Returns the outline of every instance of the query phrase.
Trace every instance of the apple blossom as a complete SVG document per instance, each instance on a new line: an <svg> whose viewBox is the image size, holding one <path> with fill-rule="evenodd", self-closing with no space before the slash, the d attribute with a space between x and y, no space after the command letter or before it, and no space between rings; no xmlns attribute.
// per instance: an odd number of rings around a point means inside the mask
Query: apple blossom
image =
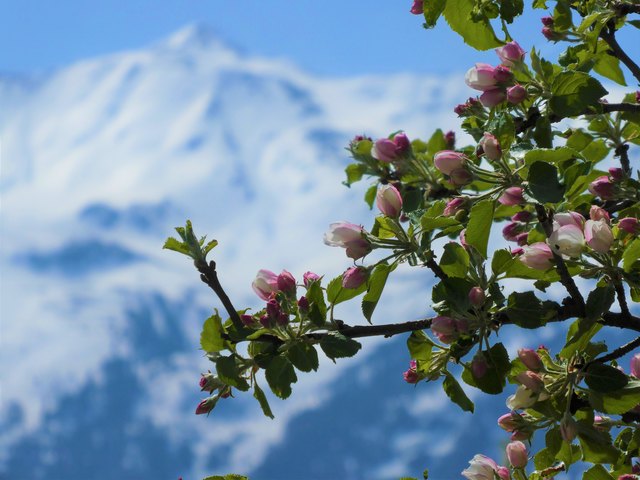
<svg viewBox="0 0 640 480"><path fill-rule="evenodd" d="M536 351L532 349L523 348L518 350L518 357L527 368L532 371L538 371L543 368L543 364L539 355Z"/></svg>
<svg viewBox="0 0 640 480"><path fill-rule="evenodd" d="M278 291L278 275L267 269L260 269L251 285L255 293L263 300L268 300L271 294Z"/></svg>
<svg viewBox="0 0 640 480"><path fill-rule="evenodd" d="M630 217L626 217L619 220L617 224L619 229L625 232L632 234L636 234L640 233L640 223L637 218Z"/></svg>
<svg viewBox="0 0 640 480"><path fill-rule="evenodd" d="M206 399L201 401L198 405L195 411L196 415L204 414L208 414L215 406L217 402L217 397L211 396Z"/></svg>
<svg viewBox="0 0 640 480"><path fill-rule="evenodd" d="M585 219L582 215L577 212L570 211L568 212L563 212L554 214L553 219L553 228L554 230L562 226L573 225L583 230L585 223Z"/></svg>
<svg viewBox="0 0 640 480"><path fill-rule="evenodd" d="M515 222L522 222L526 223L530 221L532 216L533 215L529 212L525 210L518 212L511 217L511 220Z"/></svg>
<svg viewBox="0 0 640 480"><path fill-rule="evenodd" d="M308 271L303 274L303 280L305 287L309 287L311 283L315 281L319 281L321 277L315 273L313 272Z"/></svg>
<svg viewBox="0 0 640 480"><path fill-rule="evenodd" d="M355 289L359 287L366 282L369 273L368 269L360 266L351 267L344 272L342 282L342 287L349 289Z"/></svg>
<svg viewBox="0 0 640 480"><path fill-rule="evenodd" d="M516 241L518 236L522 231L524 227L521 223L515 222L510 222L503 228L502 233L504 239L508 241Z"/></svg>
<svg viewBox="0 0 640 480"><path fill-rule="evenodd" d="M486 297L484 290L481 287L475 286L470 289L469 295L469 299L472 305L479 307L483 305L485 301Z"/></svg>
<svg viewBox="0 0 640 480"><path fill-rule="evenodd" d="M443 212L443 216L454 216L457 212L462 210L465 205L468 199L464 197L456 197L448 201Z"/></svg>
<svg viewBox="0 0 640 480"><path fill-rule="evenodd" d="M507 407L513 410L528 408L532 406L537 402L539 397L538 392L535 392L527 388L523 385L517 386L516 393L507 398L506 403Z"/></svg>
<svg viewBox="0 0 640 480"><path fill-rule="evenodd" d="M500 144L497 138L493 135L487 132L485 132L482 139L480 140L479 144L486 158L493 161L499 160L502 156L502 152Z"/></svg>
<svg viewBox="0 0 640 480"><path fill-rule="evenodd" d="M465 83L470 87L476 90L485 91L495 88L497 81L495 78L495 67L484 63L476 63L474 67L470 68L465 75Z"/></svg>
<svg viewBox="0 0 640 480"><path fill-rule="evenodd" d="M282 270L282 271L277 277L277 285L279 290L285 293L295 294L296 288L296 281L292 274L286 270Z"/></svg>
<svg viewBox="0 0 640 480"><path fill-rule="evenodd" d="M605 220L608 225L610 222L610 217L607 211L599 206L593 205L590 209L589 216L590 214L590 219L596 221L601 220Z"/></svg>
<svg viewBox="0 0 640 480"><path fill-rule="evenodd" d="M590 183L588 189L594 196L598 196L604 200L614 199L615 193L615 187L608 176L600 176Z"/></svg>
<svg viewBox="0 0 640 480"><path fill-rule="evenodd" d="M553 230L553 231L549 237L548 242L552 250L558 254L562 255L566 255L573 258L580 256L585 246L585 238L582 229L572 224L570 225L565 225Z"/></svg>
<svg viewBox="0 0 640 480"><path fill-rule="evenodd" d="M496 473L501 480L509 480L510 476L508 471L505 467L501 467L492 459L486 456L477 453L469 463L469 467L460 473L468 480L494 480Z"/></svg>
<svg viewBox="0 0 640 480"><path fill-rule="evenodd" d="M415 360L411 360L409 369L403 373L403 377L405 381L406 382L412 384L418 383L419 379L419 376L417 370L417 364Z"/></svg>
<svg viewBox="0 0 640 480"><path fill-rule="evenodd" d="M577 435L577 424L571 415L565 414L562 419L560 423L560 432L562 439L566 442L570 443L574 440Z"/></svg>
<svg viewBox="0 0 640 480"><path fill-rule="evenodd" d="M480 95L479 100L482 105L487 108L492 108L500 104L506 100L507 96L505 89L501 88L494 88L486 90Z"/></svg>
<svg viewBox="0 0 640 480"><path fill-rule="evenodd" d="M309 302L306 296L301 296L298 300L297 304L298 308L301 312L308 312L309 308Z"/></svg>
<svg viewBox="0 0 640 480"><path fill-rule="evenodd" d="M586 243L594 250L600 253L607 253L610 249L613 243L614 239L612 231L606 220L600 220L596 221L592 220L588 220L585 225L584 232Z"/></svg>
<svg viewBox="0 0 640 480"><path fill-rule="evenodd" d="M610 177L615 181L620 181L624 179L625 178L625 174L622 168L618 167L612 167L608 169L608 170Z"/></svg>
<svg viewBox="0 0 640 480"><path fill-rule="evenodd" d="M473 178L473 174L464 168L459 168L452 171L449 176L449 179L452 184L456 186L463 186L471 182Z"/></svg>
<svg viewBox="0 0 640 480"><path fill-rule="evenodd" d="M522 247L523 252L519 258L522 263L531 268L539 270L546 270L552 266L552 261L553 255L549 246L543 242L536 242L534 244Z"/></svg>
<svg viewBox="0 0 640 480"><path fill-rule="evenodd" d="M372 250L371 244L364 236L366 232L363 227L343 221L330 224L329 231L324 234L324 243L330 246L335 246L345 248L348 257L356 260L365 256Z"/></svg>
<svg viewBox="0 0 640 480"><path fill-rule="evenodd" d="M385 216L393 218L399 218L403 203L402 197L396 187L390 184L385 184L378 189L376 197L376 203L379 209Z"/></svg>
<svg viewBox="0 0 640 480"><path fill-rule="evenodd" d="M483 354L478 353L473 357L471 364L471 371L474 378L478 379L483 378L486 374L488 370L488 364L486 359Z"/></svg>
<svg viewBox="0 0 640 480"><path fill-rule="evenodd" d="M421 15L423 12L423 0L414 0L413 4L409 12L415 15Z"/></svg>
<svg viewBox="0 0 640 480"><path fill-rule="evenodd" d="M502 65L498 65L494 71L494 78L499 84L510 83L513 79L513 74L510 69L506 66Z"/></svg>
<svg viewBox="0 0 640 480"><path fill-rule="evenodd" d="M640 353L636 353L631 359L630 366L631 375L637 378L640 378Z"/></svg>
<svg viewBox="0 0 640 480"><path fill-rule="evenodd" d="M517 413L513 412L509 412L499 417L497 422L499 426L503 429L508 432L512 432L516 430L518 426L522 423L522 417Z"/></svg>
<svg viewBox="0 0 640 480"><path fill-rule="evenodd" d="M532 371L527 370L518 374L516 377L517 382L523 385L528 389L536 393L538 393L542 391L544 387L544 383L541 377L536 373Z"/></svg>
<svg viewBox="0 0 640 480"><path fill-rule="evenodd" d="M517 84L510 87L506 89L506 96L508 103L513 104L511 105L516 105L520 103L525 100L527 96L526 88L519 84Z"/></svg>

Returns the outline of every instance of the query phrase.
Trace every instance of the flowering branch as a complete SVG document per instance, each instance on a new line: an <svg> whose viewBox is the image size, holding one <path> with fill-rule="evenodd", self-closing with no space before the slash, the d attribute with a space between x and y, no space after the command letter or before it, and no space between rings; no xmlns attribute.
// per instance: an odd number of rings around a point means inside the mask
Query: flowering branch
<svg viewBox="0 0 640 480"><path fill-rule="evenodd" d="M213 260L208 263L204 262L197 262L196 265L197 270L201 273L200 279L211 288L223 304L236 329L242 329L242 323L237 311L222 286L218 278L216 268L216 264Z"/></svg>

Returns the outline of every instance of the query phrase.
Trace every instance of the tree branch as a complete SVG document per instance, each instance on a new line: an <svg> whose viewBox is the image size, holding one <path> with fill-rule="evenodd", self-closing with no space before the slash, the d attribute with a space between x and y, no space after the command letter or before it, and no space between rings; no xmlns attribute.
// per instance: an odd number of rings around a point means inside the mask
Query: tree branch
<svg viewBox="0 0 640 480"><path fill-rule="evenodd" d="M615 37L615 25L610 21L608 27L602 29L600 36L609 46L612 50L610 54L618 58L629 69L636 79L640 82L640 67L626 54L618 43Z"/></svg>
<svg viewBox="0 0 640 480"><path fill-rule="evenodd" d="M556 268L560 277L560 281L576 304L580 309L581 316L584 314L585 302L583 297L570 274L561 256L552 250L553 256L556 263ZM551 236L553 230L552 223L552 216L550 217L547 213L546 209L540 204L535 204L538 220L543 228L547 239Z"/></svg>
<svg viewBox="0 0 640 480"><path fill-rule="evenodd" d="M208 265L204 262L196 264L196 267L201 274L201 280L211 288L219 298L232 321L234 325L237 329L242 329L242 322L234 306L220 283L217 274L215 261L211 261Z"/></svg>
<svg viewBox="0 0 640 480"><path fill-rule="evenodd" d="M608 354L593 360L589 363L599 362L597 363L605 363L619 358L632 351L640 345L640 337L637 338L630 342L614 350Z"/></svg>
<svg viewBox="0 0 640 480"><path fill-rule="evenodd" d="M613 5L613 9L618 16L622 17L632 13L640 14L640 4L634 3L621 2L617 2L617 3Z"/></svg>
<svg viewBox="0 0 640 480"><path fill-rule="evenodd" d="M428 258L425 262L424 264L433 271L433 272L440 280L444 281L448 279L448 276L435 261L433 258Z"/></svg>
<svg viewBox="0 0 640 480"><path fill-rule="evenodd" d="M621 167L626 175L631 176L631 169L629 155L628 156L629 144L620 144L615 149L614 155L620 158Z"/></svg>

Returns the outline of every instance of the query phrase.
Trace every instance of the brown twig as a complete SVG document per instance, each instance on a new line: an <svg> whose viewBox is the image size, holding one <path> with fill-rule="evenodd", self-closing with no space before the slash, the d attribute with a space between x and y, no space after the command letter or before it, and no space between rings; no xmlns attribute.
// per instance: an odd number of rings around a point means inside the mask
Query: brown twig
<svg viewBox="0 0 640 480"><path fill-rule="evenodd" d="M620 158L620 163L623 170L626 175L631 176L631 169L629 155L628 156L629 144L624 144L619 145L615 148L614 155Z"/></svg>
<svg viewBox="0 0 640 480"><path fill-rule="evenodd" d="M599 363L605 363L619 358L632 351L640 345L640 337L638 337L630 342L622 346L617 348L608 354L597 358L591 361L590 363L598 362Z"/></svg>
<svg viewBox="0 0 640 480"><path fill-rule="evenodd" d="M242 322L236 310L228 296L224 290L217 276L216 265L214 261L210 261L209 264L203 262L196 264L196 267L201 274L201 280L211 288L219 298L232 321L236 329L242 329Z"/></svg>
<svg viewBox="0 0 640 480"><path fill-rule="evenodd" d="M640 82L640 68L624 51L618 43L615 37L615 23L610 21L606 28L602 29L600 36L609 46L611 50L610 54L616 57L629 69L636 79Z"/></svg>
<svg viewBox="0 0 640 480"><path fill-rule="evenodd" d="M435 261L433 258L428 258L425 262L424 264L433 271L433 272L440 280L444 281L448 279L448 276Z"/></svg>

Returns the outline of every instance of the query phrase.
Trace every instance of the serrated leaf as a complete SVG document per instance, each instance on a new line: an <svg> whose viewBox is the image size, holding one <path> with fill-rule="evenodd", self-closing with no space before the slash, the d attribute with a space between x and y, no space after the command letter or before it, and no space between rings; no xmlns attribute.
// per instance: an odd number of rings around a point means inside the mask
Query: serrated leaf
<svg viewBox="0 0 640 480"><path fill-rule="evenodd" d="M556 203L562 201L564 197L564 187L558 180L558 172L555 166L545 162L537 161L530 165L528 176L528 188L534 198L543 203Z"/></svg>
<svg viewBox="0 0 640 480"><path fill-rule="evenodd" d="M626 247L622 258L623 264L623 270L628 273L631 272L633 264L640 258L640 238L636 238Z"/></svg>
<svg viewBox="0 0 640 480"><path fill-rule="evenodd" d="M366 165L359 163L353 163L355 164L350 164L345 168L345 172L348 179L344 182L347 186L351 186L354 182L355 183L362 179L362 177L365 173L367 169Z"/></svg>
<svg viewBox="0 0 640 480"><path fill-rule="evenodd" d="M459 277L463 278L466 277L470 262L469 256L465 248L454 242L445 244L443 253L439 265L446 274L451 277Z"/></svg>
<svg viewBox="0 0 640 480"><path fill-rule="evenodd" d="M329 332L321 339L320 346L329 359L335 360L337 358L342 358L351 357L355 355L361 347L360 343L337 332L333 331L334 332Z"/></svg>
<svg viewBox="0 0 640 480"><path fill-rule="evenodd" d="M617 391L604 394L593 391L589 391L589 400L594 409L601 412L612 414L622 414L631 410L640 403L640 381L631 379L625 387Z"/></svg>
<svg viewBox="0 0 640 480"><path fill-rule="evenodd" d="M583 474L582 480L614 480L614 477L608 472L606 468L601 465L595 465L592 467Z"/></svg>
<svg viewBox="0 0 640 480"><path fill-rule="evenodd" d="M590 107L598 106L598 100L608 93L606 89L594 78L585 73L581 72L565 71L556 76L551 86L551 91L552 95L549 101L549 105L554 113L562 117L568 117L580 115Z"/></svg>
<svg viewBox="0 0 640 480"><path fill-rule="evenodd" d="M313 345L311 345L303 341L298 341L291 344L287 351L287 356L293 365L299 370L304 372L317 371L319 364L318 355L316 350Z"/></svg>
<svg viewBox="0 0 640 480"><path fill-rule="evenodd" d="M558 305L553 302L547 301L543 302L537 297L533 291L525 292L513 292L509 297L506 313L512 323L523 328L534 329L545 325L546 323L557 315Z"/></svg>
<svg viewBox="0 0 640 480"><path fill-rule="evenodd" d="M163 246L163 250L164 249L172 250L185 255L190 256L189 249L187 245L172 237L169 237Z"/></svg>
<svg viewBox="0 0 640 480"><path fill-rule="evenodd" d="M254 380L254 389L253 396L259 403L264 415L274 420L274 417L267 399L262 389L258 385Z"/></svg>
<svg viewBox="0 0 640 480"><path fill-rule="evenodd" d="M492 223L495 205L493 200L485 200L476 203L471 209L469 216L469 220L465 234L466 243L472 246L485 258L487 257L487 246Z"/></svg>
<svg viewBox="0 0 640 480"><path fill-rule="evenodd" d="M218 352L226 348L223 336L225 332L223 328L221 319L217 311L204 322L200 338L200 344L202 349L206 352Z"/></svg>
<svg viewBox="0 0 640 480"><path fill-rule="evenodd" d="M467 396L457 380L453 376L450 372L444 370L445 376L443 383L443 388L448 397L463 410L473 413L474 411L474 404Z"/></svg>
<svg viewBox="0 0 640 480"><path fill-rule="evenodd" d="M423 0L423 13L425 21L425 28L432 28L436 25L437 21L443 12L444 10L446 0Z"/></svg>
<svg viewBox="0 0 640 480"><path fill-rule="evenodd" d="M363 314L367 320L371 323L371 318L383 291L389 274L395 267L384 264L380 264L375 267L368 280L367 284L367 292L363 298L361 307Z"/></svg>
<svg viewBox="0 0 640 480"><path fill-rule="evenodd" d="M216 366L216 372L219 378L226 384L235 387L241 391L245 391L249 389L249 385L244 377L243 378L233 355L225 357L225 356L218 357L215 362Z"/></svg>
<svg viewBox="0 0 640 480"><path fill-rule="evenodd" d="M493 29L488 20L484 19L478 22L471 21L472 11L476 3L472 0L447 1L444 10L444 17L451 28L462 37L465 43L478 50L486 50L501 46L502 42L497 38Z"/></svg>
<svg viewBox="0 0 640 480"><path fill-rule="evenodd" d="M591 363L585 371L585 382L591 389L601 393L607 393L616 391L625 387L629 381L628 376L616 368L602 363L594 362L596 363Z"/></svg>
<svg viewBox="0 0 640 480"><path fill-rule="evenodd" d="M271 360L265 371L265 376L270 387L274 394L280 398L285 399L291 395L292 391L291 385L297 381L297 377L292 364L287 358L282 355L278 355Z"/></svg>

